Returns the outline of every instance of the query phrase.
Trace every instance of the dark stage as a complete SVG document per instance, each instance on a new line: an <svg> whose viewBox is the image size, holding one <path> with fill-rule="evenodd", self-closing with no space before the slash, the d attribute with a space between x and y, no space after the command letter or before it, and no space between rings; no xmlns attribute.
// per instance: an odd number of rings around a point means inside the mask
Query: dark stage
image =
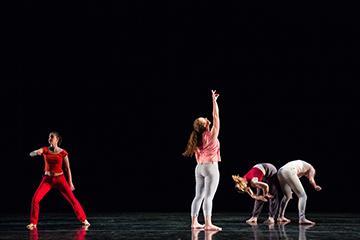
<svg viewBox="0 0 360 240"><path fill-rule="evenodd" d="M210 231L190 230L189 221L188 213L112 213L110 214L96 214L88 219L93 223L87 230L79 226L72 215L68 214L48 214L44 216L37 230L29 231L24 228L27 222L22 215L13 215L1 216L0 225L0 238L4 240L10 240L27 239L36 240L47 239L52 240L67 239L82 240L86 239L90 240L100 239L152 239L157 240L163 239L186 240L184 239L200 240L205 239L209 240L232 239L252 239L256 240L265 239L297 239L301 240L312 239L360 239L360 215L356 214L329 214L325 213L317 214L309 214L309 217L317 222L315 226L301 225L296 224L294 213L288 216L295 221L284 225L275 224L273 225L267 225L259 223L258 225L249 225L243 222L250 216L240 213L219 213L214 215L214 221L219 225L223 227L223 231L216 232Z"/></svg>
<svg viewBox="0 0 360 240"><path fill-rule="evenodd" d="M356 193L359 181L359 146L360 124L359 103L360 30L358 8L344 3L331 4L265 3L246 1L148 1L144 0L118 1L41 1L25 0L14 2L7 20L2 55L4 61L0 94L0 152L1 158L0 239L80 239L86 235L86 239L195 239L190 230L190 208L195 192L195 159L182 156L196 118L202 116L212 120L211 88L218 91L220 126L219 138L221 148L220 181L214 199L214 222L225 229L215 234L213 239L358 239L360 204ZM301 158L316 168L315 180L323 189L317 193L304 176L301 180L307 195L306 215L318 223L307 230L294 222L284 226L250 226L244 223L254 205L250 197L236 193L231 175L244 174L254 165L261 162L271 163L278 169L288 162ZM70 207L58 191L51 191L41 203L41 220L37 234L26 230L32 199L44 173L44 160L39 156L31 158L28 153L48 145L49 131L58 131L63 139L61 147L68 152L76 197L84 208L92 226L86 231L80 229ZM297 212L297 196L288 206L289 213ZM200 232L197 239L204 239L204 232Z"/></svg>

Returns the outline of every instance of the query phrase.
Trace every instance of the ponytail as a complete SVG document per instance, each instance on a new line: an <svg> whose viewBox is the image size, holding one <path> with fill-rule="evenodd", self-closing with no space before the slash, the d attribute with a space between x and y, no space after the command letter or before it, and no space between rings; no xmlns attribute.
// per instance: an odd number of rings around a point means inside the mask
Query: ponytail
<svg viewBox="0 0 360 240"><path fill-rule="evenodd" d="M202 134L194 130L193 129L192 133L191 133L185 150L182 154L183 156L188 157L192 157L196 149L200 144L201 146L202 140Z"/></svg>

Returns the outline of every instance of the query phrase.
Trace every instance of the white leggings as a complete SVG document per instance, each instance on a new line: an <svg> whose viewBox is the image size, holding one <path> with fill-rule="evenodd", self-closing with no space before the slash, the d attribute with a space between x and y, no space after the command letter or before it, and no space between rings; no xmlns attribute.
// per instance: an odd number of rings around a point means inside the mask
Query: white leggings
<svg viewBox="0 0 360 240"><path fill-rule="evenodd" d="M203 201L203 210L204 216L208 217L212 215L212 201L216 192L218 186L220 174L219 175L218 163L208 163L204 164L197 164L195 169L196 189L196 194L191 206L191 217L198 216L201 204Z"/></svg>
<svg viewBox="0 0 360 240"><path fill-rule="evenodd" d="M301 220L305 219L305 212L307 197L306 193L298 176L297 177L296 169L294 168L280 168L278 172L278 177L284 196L280 204L279 215L279 217L284 217L285 212L287 205L289 201L292 197L292 191L294 191L298 198L298 202L299 220Z"/></svg>

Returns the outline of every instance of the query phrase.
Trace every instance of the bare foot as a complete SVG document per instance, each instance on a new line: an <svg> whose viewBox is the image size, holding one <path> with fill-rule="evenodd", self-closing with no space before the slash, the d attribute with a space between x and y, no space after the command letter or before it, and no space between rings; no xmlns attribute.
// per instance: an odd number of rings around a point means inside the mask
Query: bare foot
<svg viewBox="0 0 360 240"><path fill-rule="evenodd" d="M262 223L267 224L274 224L275 222L274 218L272 217L270 217Z"/></svg>
<svg viewBox="0 0 360 240"><path fill-rule="evenodd" d="M290 223L291 222L277 222L278 225L283 227L284 226ZM301 226L301 225L300 224L300 226Z"/></svg>
<svg viewBox="0 0 360 240"><path fill-rule="evenodd" d="M220 231L223 229L220 227L216 226L212 224L210 225L206 225L204 228L204 230L209 231Z"/></svg>
<svg viewBox="0 0 360 240"><path fill-rule="evenodd" d="M281 217L277 219L277 222L282 223L288 223L292 221L284 217Z"/></svg>
<svg viewBox="0 0 360 240"><path fill-rule="evenodd" d="M257 217L251 217L250 219L246 220L246 223L250 224L251 223L255 224L254 223L256 224L257 222Z"/></svg>
<svg viewBox="0 0 360 240"><path fill-rule="evenodd" d="M304 218L304 219L299 220L299 224L308 224L313 225L316 223L314 222L313 222Z"/></svg>
<svg viewBox="0 0 360 240"><path fill-rule="evenodd" d="M203 224L196 223L191 225L191 229L203 229L205 225Z"/></svg>
<svg viewBox="0 0 360 240"><path fill-rule="evenodd" d="M88 226L86 227L90 226L90 224L86 218L82 223L83 226Z"/></svg>
<svg viewBox="0 0 360 240"><path fill-rule="evenodd" d="M31 223L27 225L26 228L30 230L32 230L38 227L36 226L38 225Z"/></svg>

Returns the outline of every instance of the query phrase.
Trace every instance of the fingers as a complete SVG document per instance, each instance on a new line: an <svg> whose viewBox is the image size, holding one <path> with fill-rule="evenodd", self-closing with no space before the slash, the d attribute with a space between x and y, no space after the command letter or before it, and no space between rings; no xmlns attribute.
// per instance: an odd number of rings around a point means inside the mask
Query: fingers
<svg viewBox="0 0 360 240"><path fill-rule="evenodd" d="M217 100L216 99L220 96L219 95L216 91L217 90L211 90L213 99Z"/></svg>
<svg viewBox="0 0 360 240"><path fill-rule="evenodd" d="M273 197L273 195L269 194L267 194L266 197L270 199L274 198Z"/></svg>
<svg viewBox="0 0 360 240"><path fill-rule="evenodd" d="M211 90L212 94L213 95L218 96L220 94L215 91L217 90Z"/></svg>
<svg viewBox="0 0 360 240"><path fill-rule="evenodd" d="M257 200L264 201L262 202L267 202L268 200L263 196L259 196L255 199Z"/></svg>

